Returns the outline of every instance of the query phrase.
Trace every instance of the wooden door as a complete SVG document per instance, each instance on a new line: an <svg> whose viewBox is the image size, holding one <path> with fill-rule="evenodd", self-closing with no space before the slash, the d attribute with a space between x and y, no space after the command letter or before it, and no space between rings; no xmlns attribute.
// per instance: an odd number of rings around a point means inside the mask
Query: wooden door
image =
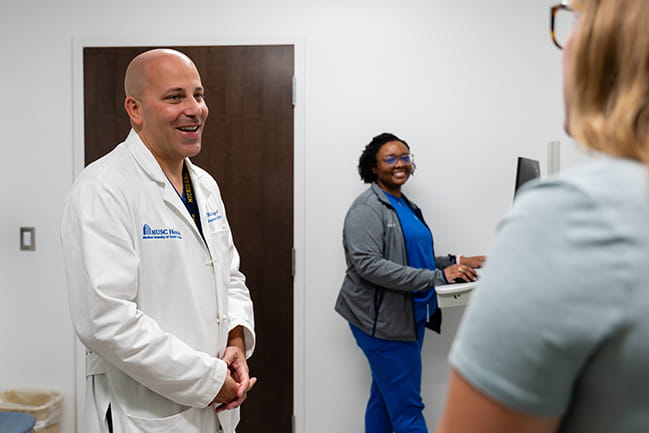
<svg viewBox="0 0 649 433"><path fill-rule="evenodd" d="M291 257L293 237L293 126L292 81L294 66L294 46L279 45L274 46L208 46L174 47L191 57L200 72L210 112L204 133L201 154L191 159L212 174L221 189L236 245L241 255L241 270L246 275L255 309L257 348L249 362L251 373L260 379L242 407L242 419L237 433L265 432L270 433L290 433L292 428L293 396L293 283ZM84 99L85 161L86 165L105 154L126 137L130 128L128 118L123 108L123 78L126 67L133 56L152 47L84 47Z"/></svg>

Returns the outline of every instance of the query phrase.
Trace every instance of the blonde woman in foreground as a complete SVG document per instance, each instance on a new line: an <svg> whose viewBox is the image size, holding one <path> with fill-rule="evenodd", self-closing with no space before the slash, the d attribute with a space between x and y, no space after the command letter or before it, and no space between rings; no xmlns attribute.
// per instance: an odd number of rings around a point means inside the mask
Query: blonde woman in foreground
<svg viewBox="0 0 649 433"><path fill-rule="evenodd" d="M453 368L445 409L437 433L534 433L557 432L584 433L636 433L649 431L649 343L649 179L648 174L649 104L649 2L641 0L577 0L552 7L552 33L555 44L564 50L564 95L567 132L579 142L602 155L599 159L527 188L517 198L514 208L504 219L480 285L467 310L449 357ZM561 14L574 14L574 27L565 42L553 32Z"/></svg>

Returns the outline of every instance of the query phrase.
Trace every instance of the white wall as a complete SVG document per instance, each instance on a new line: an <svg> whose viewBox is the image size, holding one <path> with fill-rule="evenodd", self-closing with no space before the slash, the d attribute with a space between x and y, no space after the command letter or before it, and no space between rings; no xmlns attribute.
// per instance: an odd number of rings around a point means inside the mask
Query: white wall
<svg viewBox="0 0 649 433"><path fill-rule="evenodd" d="M298 43L297 61L300 92L296 129L296 244L298 248L296 411L298 432L360 431L369 381L367 365L343 321L332 310L344 270L341 242L342 219L353 198L366 187L358 180L355 167L362 148L377 132L390 131L409 141L419 169L404 191L421 206L434 233L437 253L478 254L488 252L497 222L511 204L516 155L540 159L545 168L547 142L562 140L562 167L581 157L562 132L560 53L550 44L548 28L550 1L485 0L411 0L400 2L381 0L277 0L272 2L260 0L197 0L189 4L166 0L114 1L63 0L56 2L32 0L6 6L0 16L0 51L4 59L0 78L4 163L0 175L0 337L0 389L29 386L58 389L66 394L62 432L74 432L75 366L74 341L66 303L58 229L64 195L73 180L75 123L73 60L79 41L95 40L119 45L144 41L164 43L237 41L262 43L277 40L274 35L292 35ZM432 430L442 409L448 370L445 358L463 309L445 311L445 335L428 334L425 349L424 395L428 423ZM18 252L18 233L21 226L36 226L37 252Z"/></svg>

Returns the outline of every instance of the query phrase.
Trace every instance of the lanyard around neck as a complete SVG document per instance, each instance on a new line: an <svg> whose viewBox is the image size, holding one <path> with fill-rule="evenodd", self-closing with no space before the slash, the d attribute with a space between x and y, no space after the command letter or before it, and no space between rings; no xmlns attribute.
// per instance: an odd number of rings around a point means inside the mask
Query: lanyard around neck
<svg viewBox="0 0 649 433"><path fill-rule="evenodd" d="M195 195L193 190L191 181L186 165L183 165L183 183L184 189L181 198L199 231L202 236L202 228L197 203L195 199Z"/></svg>

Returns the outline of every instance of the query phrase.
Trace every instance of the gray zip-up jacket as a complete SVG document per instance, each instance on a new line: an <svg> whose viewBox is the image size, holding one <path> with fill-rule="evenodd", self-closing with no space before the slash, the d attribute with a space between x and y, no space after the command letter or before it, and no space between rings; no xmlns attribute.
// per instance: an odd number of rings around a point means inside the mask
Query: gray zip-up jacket
<svg viewBox="0 0 649 433"><path fill-rule="evenodd" d="M442 269L456 262L454 256L435 257L436 270L414 268L407 265L407 256L404 237L398 216L388 199L375 182L370 187L356 198L346 215L343 233L343 243L347 267L346 274L336 302L335 309L342 317L368 334L381 339L399 341L412 341L416 339L413 301L411 292L430 288L447 283ZM422 212L415 204L402 195L404 199L423 222Z"/></svg>

